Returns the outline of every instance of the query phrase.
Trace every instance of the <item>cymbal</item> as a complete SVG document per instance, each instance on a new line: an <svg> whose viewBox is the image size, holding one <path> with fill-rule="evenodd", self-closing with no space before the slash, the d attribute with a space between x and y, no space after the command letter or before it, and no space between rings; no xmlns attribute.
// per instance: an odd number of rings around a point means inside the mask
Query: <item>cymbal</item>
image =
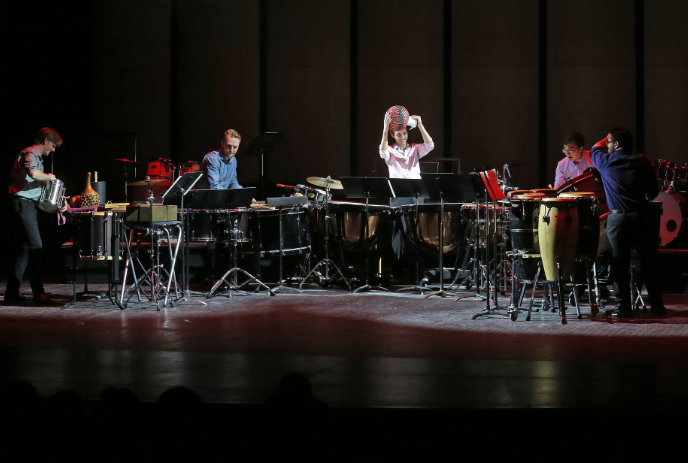
<svg viewBox="0 0 688 463"><path fill-rule="evenodd" d="M147 165L146 163L137 161L130 160L125 158L121 159L119 159L111 158L110 161L122 162L131 164L142 165Z"/></svg>
<svg viewBox="0 0 688 463"><path fill-rule="evenodd" d="M309 183L313 185L322 187L326 188L335 189L343 189L342 183L338 180L325 178L321 177L309 177L305 180Z"/></svg>
<svg viewBox="0 0 688 463"><path fill-rule="evenodd" d="M128 183L129 186L147 186L150 184L157 184L161 183L170 182L170 180L168 179L146 179L148 180L143 180L135 182Z"/></svg>

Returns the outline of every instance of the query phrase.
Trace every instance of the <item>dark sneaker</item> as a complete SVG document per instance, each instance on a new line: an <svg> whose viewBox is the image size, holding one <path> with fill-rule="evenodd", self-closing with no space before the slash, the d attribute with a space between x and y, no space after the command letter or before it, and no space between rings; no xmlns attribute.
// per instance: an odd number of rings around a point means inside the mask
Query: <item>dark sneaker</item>
<svg viewBox="0 0 688 463"><path fill-rule="evenodd" d="M44 293L43 293L38 296L34 296L33 299L33 304L36 305L53 306L57 304Z"/></svg>
<svg viewBox="0 0 688 463"><path fill-rule="evenodd" d="M21 305L30 303L30 298L27 297L20 293L12 294L7 294L6 292L4 299L5 303L6 302L10 303L23 304Z"/></svg>
<svg viewBox="0 0 688 463"><path fill-rule="evenodd" d="M614 315L621 317L631 317L633 313L632 308L630 304L618 303L615 308L605 309L605 315L609 316Z"/></svg>

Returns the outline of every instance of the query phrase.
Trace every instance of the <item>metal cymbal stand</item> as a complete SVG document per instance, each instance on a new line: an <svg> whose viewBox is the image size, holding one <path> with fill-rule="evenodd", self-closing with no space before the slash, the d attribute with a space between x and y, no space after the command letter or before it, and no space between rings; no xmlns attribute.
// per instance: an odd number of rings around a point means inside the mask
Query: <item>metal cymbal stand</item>
<svg viewBox="0 0 688 463"><path fill-rule="evenodd" d="M440 191L440 208L438 220L439 233L439 246L438 250L439 272L440 286L439 290L431 293L424 296L424 298L428 298L432 296L438 296L442 297L449 296L461 296L457 293L451 291L449 287L445 290L443 277L444 271L443 263L444 245L444 228L443 224L444 204L444 194Z"/></svg>
<svg viewBox="0 0 688 463"><path fill-rule="evenodd" d="M329 273L331 266L346 284L350 292L352 287L344 276L339 268L333 260L329 258L329 244L330 218L328 211L330 200L330 194L329 183L327 189L327 194L324 209L324 230L325 252L325 257L316 264L301 282L298 287L300 291L304 282L307 281L310 276L315 274L322 265L324 268L324 276L319 273L321 283L329 284L331 280Z"/></svg>

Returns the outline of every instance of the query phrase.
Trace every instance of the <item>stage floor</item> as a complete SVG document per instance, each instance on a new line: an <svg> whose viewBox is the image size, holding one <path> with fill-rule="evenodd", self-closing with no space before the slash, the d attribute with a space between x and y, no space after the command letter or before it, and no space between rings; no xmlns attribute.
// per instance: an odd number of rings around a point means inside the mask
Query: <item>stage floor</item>
<svg viewBox="0 0 688 463"><path fill-rule="evenodd" d="M545 312L534 313L532 321L526 321L523 313L515 323L501 315L471 319L487 305L475 297L424 299L418 295L379 292L354 294L339 290L309 290L301 294L279 294L271 298L265 293L234 297L199 298L208 305L192 302L156 310L154 305L132 304L124 311L106 301L81 301L69 307L17 307L0 302L0 373L3 379L27 379L45 396L62 389L75 389L87 399L97 399L102 388L113 385L130 388L144 401L153 401L170 386L183 385L195 390L209 403L261 403L272 393L283 374L294 371L303 373L311 380L315 395L334 407L465 408L515 408L688 409L688 295L665 295L668 315L660 317L641 312L628 319L591 314L585 305L582 319L577 319L573 308L568 308L568 325L562 325L558 315ZM71 299L72 285L50 284L45 291L64 304ZM508 299L500 298L500 307L506 307Z"/></svg>

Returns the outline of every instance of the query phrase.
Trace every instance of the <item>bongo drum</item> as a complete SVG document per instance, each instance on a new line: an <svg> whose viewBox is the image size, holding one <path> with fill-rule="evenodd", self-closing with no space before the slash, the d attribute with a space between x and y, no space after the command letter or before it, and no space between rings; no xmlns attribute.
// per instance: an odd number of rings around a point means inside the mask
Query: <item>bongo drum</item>
<svg viewBox="0 0 688 463"><path fill-rule="evenodd" d="M558 279L557 266L557 258L561 263L561 275L564 280L569 280L573 268L577 250L579 231L577 203L575 198L547 198L541 200L538 224L538 236L540 247L540 252L547 281Z"/></svg>

